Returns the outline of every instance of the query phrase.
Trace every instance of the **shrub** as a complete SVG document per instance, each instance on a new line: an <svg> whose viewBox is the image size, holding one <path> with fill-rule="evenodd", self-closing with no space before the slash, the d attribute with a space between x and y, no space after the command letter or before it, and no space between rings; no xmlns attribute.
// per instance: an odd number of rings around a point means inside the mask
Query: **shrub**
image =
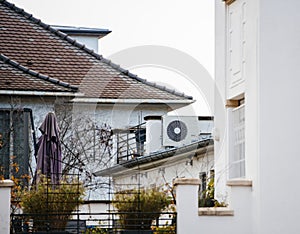
<svg viewBox="0 0 300 234"><path fill-rule="evenodd" d="M152 188L139 191L137 190L131 190L116 194L113 203L117 209L119 214L120 222L121 226L126 230L132 230L136 229L140 230L144 229L149 231L151 228L152 221L158 219L162 211L167 208L170 203L170 199L166 192L161 191L157 188Z"/></svg>
<svg viewBox="0 0 300 234"><path fill-rule="evenodd" d="M65 178L60 181L59 185L52 185L49 180L42 176L39 183L34 189L23 192L21 205L23 209L24 214L28 214L33 221L34 229L40 231L47 230L47 226L58 230L65 228L67 222L70 218L71 214L82 201L82 197L84 192L83 186L78 181Z"/></svg>
<svg viewBox="0 0 300 234"><path fill-rule="evenodd" d="M88 227L84 234L105 234L109 233L109 230L105 228L97 227L90 227L89 229Z"/></svg>
<svg viewBox="0 0 300 234"><path fill-rule="evenodd" d="M211 178L208 183L207 188L207 189L203 191L200 197L199 202L199 207L224 207L228 206L223 202L220 202L216 199L214 197L214 190L215 192L214 185L214 178Z"/></svg>
<svg viewBox="0 0 300 234"><path fill-rule="evenodd" d="M157 227L153 228L154 234L176 234L176 226L173 225L169 226L165 225L167 226Z"/></svg>

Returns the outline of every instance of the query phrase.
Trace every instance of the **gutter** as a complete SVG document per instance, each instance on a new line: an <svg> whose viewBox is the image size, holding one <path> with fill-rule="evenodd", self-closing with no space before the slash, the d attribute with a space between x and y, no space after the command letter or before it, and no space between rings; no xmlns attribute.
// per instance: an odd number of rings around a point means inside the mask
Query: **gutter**
<svg viewBox="0 0 300 234"><path fill-rule="evenodd" d="M0 90L0 95L15 95L32 96L66 96L71 97L77 95L79 95L74 93L68 92L61 92L43 91L25 91L7 90Z"/></svg>
<svg viewBox="0 0 300 234"><path fill-rule="evenodd" d="M79 98L76 96L84 96L84 94L80 93L65 92L37 91L29 91L7 90L0 90L0 95L11 95L32 96L50 96L71 97L75 97L69 102L74 103L93 103L122 104L142 104L140 103L149 104L184 104L184 105L193 103L196 101L194 100L176 100L154 99L120 99L98 98Z"/></svg>
<svg viewBox="0 0 300 234"><path fill-rule="evenodd" d="M158 99L116 99L96 98L77 98L72 99L71 102L78 103L109 103L132 104L149 103L158 104L190 104L195 102L195 100L178 100Z"/></svg>
<svg viewBox="0 0 300 234"><path fill-rule="evenodd" d="M153 153L149 155L136 158L125 162L120 164L115 165L107 169L106 169L93 173L97 176L110 177L114 175L126 173L127 170L136 168L145 170L151 168L149 167L143 165L150 163L152 164L151 167L152 168L160 165L159 164L171 158L177 159L183 157L192 157L205 154L214 150L213 142L212 138L207 140L203 140L184 146L165 151Z"/></svg>

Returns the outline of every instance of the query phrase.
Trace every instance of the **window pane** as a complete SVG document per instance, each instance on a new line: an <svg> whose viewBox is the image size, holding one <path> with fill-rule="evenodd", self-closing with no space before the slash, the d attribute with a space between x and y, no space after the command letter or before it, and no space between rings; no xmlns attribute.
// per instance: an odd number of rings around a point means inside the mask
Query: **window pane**
<svg viewBox="0 0 300 234"><path fill-rule="evenodd" d="M5 179L6 178L9 178L9 165L10 160L9 156L10 140L10 133L9 129L10 125L10 115L9 111L0 110L0 132L1 138L0 157L0 175L3 175Z"/></svg>
<svg viewBox="0 0 300 234"><path fill-rule="evenodd" d="M16 163L19 167L19 171L17 172L14 171L14 176L18 177L19 178L23 175L28 175L29 173L28 168L29 170L29 118L29 112L18 111L14 111L13 116L13 153L14 157L13 162Z"/></svg>
<svg viewBox="0 0 300 234"><path fill-rule="evenodd" d="M246 106L242 105L232 110L233 119L232 132L231 136L232 138L232 149L230 157L230 168L229 177L232 178L244 177L245 175L245 107Z"/></svg>
<svg viewBox="0 0 300 234"><path fill-rule="evenodd" d="M28 175L29 171L29 141L30 113L22 110L16 110L12 111L8 110L0 110L0 138L1 142L0 153L0 174L9 179L11 175L12 175L20 179L22 175ZM12 164L14 166L11 168ZM15 169L18 167L18 170Z"/></svg>

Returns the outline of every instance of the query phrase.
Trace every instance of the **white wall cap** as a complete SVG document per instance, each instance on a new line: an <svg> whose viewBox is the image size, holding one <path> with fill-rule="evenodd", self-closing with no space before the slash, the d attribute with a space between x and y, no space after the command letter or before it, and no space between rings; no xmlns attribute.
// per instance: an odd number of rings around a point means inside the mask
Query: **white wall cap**
<svg viewBox="0 0 300 234"><path fill-rule="evenodd" d="M252 187L252 180L240 178L236 179L232 179L227 181L226 185L229 186L239 186Z"/></svg>
<svg viewBox="0 0 300 234"><path fill-rule="evenodd" d="M11 180L0 180L0 188L3 187L13 187L14 186L14 182Z"/></svg>
<svg viewBox="0 0 300 234"><path fill-rule="evenodd" d="M208 207L204 208L199 208L198 213L199 216L232 216L234 215L234 211L226 207Z"/></svg>
<svg viewBox="0 0 300 234"><path fill-rule="evenodd" d="M200 185L201 181L200 179L194 178L178 178L174 180L174 186L181 185Z"/></svg>

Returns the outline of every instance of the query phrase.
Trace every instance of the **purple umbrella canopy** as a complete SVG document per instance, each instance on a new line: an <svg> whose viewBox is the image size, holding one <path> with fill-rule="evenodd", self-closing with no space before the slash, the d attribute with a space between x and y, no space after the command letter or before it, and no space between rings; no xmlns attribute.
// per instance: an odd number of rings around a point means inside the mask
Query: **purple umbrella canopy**
<svg viewBox="0 0 300 234"><path fill-rule="evenodd" d="M62 153L59 135L60 130L57 124L57 120L55 115L53 112L49 112L46 116L43 122L39 128L42 134L38 141L37 146L37 160L36 177L40 173L50 178L53 184L58 184L59 182L62 169L61 168Z"/></svg>

